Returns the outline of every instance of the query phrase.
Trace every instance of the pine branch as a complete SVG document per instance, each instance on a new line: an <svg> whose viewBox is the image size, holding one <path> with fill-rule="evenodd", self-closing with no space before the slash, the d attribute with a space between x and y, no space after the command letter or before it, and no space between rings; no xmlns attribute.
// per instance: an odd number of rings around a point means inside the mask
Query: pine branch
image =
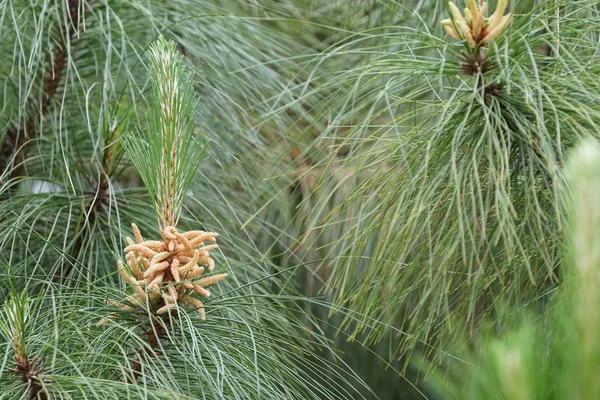
<svg viewBox="0 0 600 400"><path fill-rule="evenodd" d="M168 226L176 226L183 203L184 198L202 158L204 147L202 143L204 132L196 129L193 115L196 104L193 86L182 56L177 52L175 42L168 42L162 37L149 48L150 66L148 70L148 76L152 86L152 102L147 114L147 121L143 131L139 131L125 136L125 148L149 191L162 229Z"/></svg>
<svg viewBox="0 0 600 400"><path fill-rule="evenodd" d="M9 179L14 178L20 174L23 160L23 152L20 150L39 134L41 129L40 121L47 113L58 88L68 60L68 54L67 47L69 42L74 39L79 27L80 17L88 10L84 9L82 0L68 0L68 18L61 28L60 41L57 45L49 54L48 67L44 77L43 91L41 104L36 105L37 101L34 97L30 97L25 107L25 114L29 113L24 123L13 122L11 126L7 131L5 140L0 152L0 171L4 171L12 163L15 167L10 171Z"/></svg>
<svg viewBox="0 0 600 400"><path fill-rule="evenodd" d="M93 196L89 205L84 211L84 216L85 220L81 229L77 234L77 237L71 251L69 252L70 256L73 260L78 260L79 257L86 239L90 237L92 227L99 213L104 209L108 202L109 191L108 174L106 170L101 176L95 192L89 192L87 195ZM61 268L57 268L53 275L52 281L56 283L61 283L64 278L70 275L74 264L70 263L66 270Z"/></svg>
<svg viewBox="0 0 600 400"><path fill-rule="evenodd" d="M39 357L33 357L31 360L27 358L22 358L18 356L14 361L16 366L12 369L9 369L9 372L20 377L21 381L26 385L30 400L45 400L49 398L41 383L39 375L42 371L39 367Z"/></svg>
<svg viewBox="0 0 600 400"><path fill-rule="evenodd" d="M24 292L18 295L12 294L2 308L0 315L0 334L10 341L14 354L13 361L15 367L7 369L9 373L18 377L24 385L24 389L30 399L46 400L48 397L43 385L41 375L42 371L39 354L31 357L27 343L29 331L27 327L35 311L34 305Z"/></svg>

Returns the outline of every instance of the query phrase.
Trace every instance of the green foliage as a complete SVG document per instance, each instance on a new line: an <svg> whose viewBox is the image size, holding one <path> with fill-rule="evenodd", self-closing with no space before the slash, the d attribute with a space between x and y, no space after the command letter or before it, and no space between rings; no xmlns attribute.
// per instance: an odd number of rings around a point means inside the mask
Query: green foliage
<svg viewBox="0 0 600 400"><path fill-rule="evenodd" d="M25 292L18 295L12 295L3 303L3 311L0 318L0 331L3 335L4 341L12 345L12 350L15 354L26 358L28 354L25 339L28 335L28 326L30 322L31 315L34 311Z"/></svg>
<svg viewBox="0 0 600 400"><path fill-rule="evenodd" d="M17 373L9 371L15 365L14 336L2 336L0 344L6 351L0 367L0 396L9 399L32 396L34 391L53 398L350 398L359 397L358 388L370 392L330 349L329 340L304 328L302 304L305 299L293 287L279 295L291 272L271 262L246 232L262 230L261 221L239 228L248 211L223 196L232 186L216 187L232 179L221 171L226 164L240 166L240 186L232 191L250 191L256 183L238 158L268 147L257 131L246 133L271 108L264 101L274 96L289 104L288 82L300 69L293 57L274 62L275 55L305 53L305 48L290 39L291 35L273 27L269 15L280 16L284 9L275 3L273 7L250 6L245 2L195 1L179 2L96 1L40 2L3 1L0 48L8 55L0 65L0 77L5 84L1 117L4 168L0 184L0 273L1 278L0 299L4 303L13 292L26 291L37 306L30 314L26 338L28 358ZM156 231L156 215L149 192L138 187L138 178L124 154L123 136L137 126L148 128L157 120L143 120L159 107L152 99L144 72L148 45L161 34L174 41L196 73L185 82L182 103L206 130L207 140L214 144L206 170L196 174L199 146L178 142L190 154L189 163L176 170L177 190L169 193L180 205L192 178L197 177L178 225L185 229L203 229L221 232L221 255L217 257L218 268L231 274L207 303L209 322L204 323L195 315L182 313L168 321L140 313L123 313L102 326L96 324L118 311L105 305L105 300L122 301L126 288L118 282L116 265L132 220L144 231ZM177 59L169 79L183 78L183 60ZM180 119L170 129L191 128L183 133L192 136L191 120ZM150 177L157 164L149 165L152 171L139 169L148 186L159 187ZM149 333L160 329L165 337L154 345ZM201 107L186 102L192 93L201 95ZM285 118L267 117L273 127L286 125ZM28 386L20 380L26 374L33 376Z"/></svg>
<svg viewBox="0 0 600 400"><path fill-rule="evenodd" d="M166 42L162 37L150 47L149 53L150 57L149 82L152 89L152 96L144 127L136 136L126 136L124 146L136 167L151 196L161 227L177 225L184 197L198 168L203 151L202 132L196 133L194 128L193 111L196 105L194 99L194 89L190 79L186 75L182 56L178 54L175 42Z"/></svg>
<svg viewBox="0 0 600 400"><path fill-rule="evenodd" d="M599 285L600 281L600 254L598 250L600 214L595 206L600 199L600 146L597 141L587 141L580 145L570 158L567 169L568 185L564 195L569 224L568 262L564 278L565 284L558 290L548 314L541 318L526 317L519 328L506 328L507 332L500 337L490 334L484 339L480 350L474 358L477 366L454 364L446 380L441 375L436 383L441 398L470 399L506 399L517 400L534 399L595 398L600 395L600 386L597 381L600 350L597 341L600 325L599 313L597 305L600 299Z"/></svg>
<svg viewBox="0 0 600 400"><path fill-rule="evenodd" d="M330 364L313 353L324 345L318 335L301 335L301 328L284 316L287 312L264 300L260 307L251 307L252 300L261 301L262 295L245 293L239 289L225 297L212 300L209 322L201 322L195 312L180 313L176 319L163 321L156 319L151 323L148 315L125 313L101 326L96 324L115 311L103 305L104 298L120 295L121 290L109 289L74 291L64 287L53 287L44 295L33 299L19 298L38 305L30 309L27 341L29 352L38 356L41 370L40 377L50 396L73 399L88 398L218 398L229 399L265 398L284 399L355 398L354 394L341 384L348 380L348 388L360 382L343 367ZM8 371L12 354L9 348L12 338L2 337L1 346L7 350L0 372L0 398L16 399L24 387L18 378ZM162 328L167 336L154 348L148 341L148 337ZM132 382L132 372L140 367L141 375L136 382ZM6 306L1 318L8 317ZM291 299L283 299L285 303L294 304ZM253 309L252 318L245 310Z"/></svg>
<svg viewBox="0 0 600 400"><path fill-rule="evenodd" d="M489 63L477 69L477 52L447 36L439 22L449 17L448 3L435 0L255 0L114 0L0 0L0 83L0 282L0 302L8 307L32 305L25 332L28 358L39 357L35 390L48 383L51 393L68 398L288 398L427 397L414 362L422 356L443 363L456 390L447 396L473 389L473 395L535 396L559 380L543 371L550 365L534 359L541 349L528 343L560 345L562 313L543 314L552 295L568 276L563 235L568 226L562 206L565 156L582 138L600 138L598 65L599 7L588 1L527 0L510 2L513 23L479 55ZM178 228L220 232L217 269L230 274L207 303L207 323L185 312L172 321L106 306L105 301L122 301L126 291L115 269L133 221L145 232L156 232L157 210L161 226L177 222ZM15 366L9 315L4 312L1 345L8 351L0 366L0 392L5 398L28 397L23 384L8 369ZM455 349L480 345L484 354L481 386L465 386ZM539 318L550 330L533 325L497 341L480 340L481 328L508 331L509 320ZM162 100L165 89L176 106L164 127ZM167 72L156 57L160 47L173 56ZM159 346L149 345L150 328L165 331ZM174 149L183 150L180 166L167 162ZM116 312L119 317L100 327L95 324ZM136 367L147 373L131 383Z"/></svg>
<svg viewBox="0 0 600 400"><path fill-rule="evenodd" d="M330 123L307 154L318 151L318 144L330 143L329 155L318 154L318 165L327 171L317 185L324 193L336 193L342 185L338 177L344 171L345 200L326 210L315 208L305 237L329 230L337 233L337 239L319 245L326 250L332 272L328 287L338 303L363 315L363 322L346 320L359 333L377 342L388 325L403 330L394 348L407 355L417 346L426 352L477 332L479 319L495 313L494 305L499 299L517 306L542 298L558 283L563 224L559 204L564 154L583 137L599 137L597 48L599 11L585 2L512 2L510 11L515 13L514 23L482 53L491 67L465 76L465 67L474 63L464 59L464 46L444 34L438 21L432 26L428 20L448 16L433 4L419 20L363 30L318 60L322 63L336 63L340 71L314 91L332 93L318 106ZM387 323L372 330L370 318Z"/></svg>

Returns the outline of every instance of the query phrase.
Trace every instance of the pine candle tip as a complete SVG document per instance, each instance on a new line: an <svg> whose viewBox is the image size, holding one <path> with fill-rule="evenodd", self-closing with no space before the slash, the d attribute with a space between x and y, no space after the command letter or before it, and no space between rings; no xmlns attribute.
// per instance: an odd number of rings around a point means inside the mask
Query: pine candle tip
<svg viewBox="0 0 600 400"><path fill-rule="evenodd" d="M508 0L499 0L496 9L490 18L486 18L485 15L487 13L488 5L486 1L481 1L479 5L475 0L466 0L467 7L464 11L464 16L454 2L448 2L451 15L451 19L446 19L440 22L444 29L449 36L458 40L466 40L470 48L474 49L488 44L499 36L508 26L512 20L512 14L503 15L508 6Z"/></svg>

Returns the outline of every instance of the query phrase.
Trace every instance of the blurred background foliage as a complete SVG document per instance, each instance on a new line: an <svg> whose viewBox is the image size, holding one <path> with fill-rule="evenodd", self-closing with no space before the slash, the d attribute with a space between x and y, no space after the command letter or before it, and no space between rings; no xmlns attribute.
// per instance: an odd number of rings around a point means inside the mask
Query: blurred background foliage
<svg viewBox="0 0 600 400"><path fill-rule="evenodd" d="M486 52L493 68L472 77L463 74L465 45L446 36L439 22L450 15L447 3L435 0L172 0L0 0L1 151L0 156L0 300L8 311L37 303L28 332L33 352L46 360L44 369L53 390L75 399L106 392L108 397L197 398L446 398L439 384L428 385L425 378L445 370L460 394L465 382L451 373L475 362L469 355L485 338L505 334L518 316L544 315L563 279L565 213L563 191L565 155L583 138L600 137L599 82L600 11L595 1L525 0L508 4L514 23ZM181 227L220 232L217 270L231 273L208 303L208 323L186 316L170 345L180 350L178 362L143 358L148 371L147 392L114 377L131 366L132 350L146 343L139 320L123 317L105 329L94 326L109 311L103 301L124 292L115 266L133 221L145 232L159 232L150 199L124 150L121 137L142 123L149 98L146 49L160 35L176 42L191 71L199 102L194 119L206 133L207 153L185 198ZM0 389L7 399L20 391L18 382L10 381ZM535 329L515 335L509 343L529 343ZM12 357L7 354L0 367L0 381L4 382ZM0 344L10 349L13 333L7 333Z"/></svg>

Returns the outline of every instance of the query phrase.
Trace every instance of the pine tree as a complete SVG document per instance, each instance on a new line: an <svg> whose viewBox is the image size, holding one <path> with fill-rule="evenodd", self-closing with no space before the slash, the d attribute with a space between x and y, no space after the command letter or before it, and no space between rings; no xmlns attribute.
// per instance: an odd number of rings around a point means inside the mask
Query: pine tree
<svg viewBox="0 0 600 400"><path fill-rule="evenodd" d="M500 2L419 2L419 13L395 2L382 2L380 13L388 12L391 23L366 27L315 61L316 65L338 66L334 77L325 78L315 74L314 81L324 83L314 90L322 99L320 117L328 121L319 141L305 151L306 155L318 151L317 145L329 143L329 156L322 153L313 169L322 168L321 180L316 185L334 207L311 209L309 217L312 221L301 240L309 241L317 232L337 238L317 244L331 273L327 286L354 337L373 343L385 338L395 356L411 355L413 350L439 358L452 359L452 346L475 336L483 320L501 320L500 303L518 307L534 302L542 309L561 280L564 216L560 204L566 154L583 138L598 137L598 72L597 61L598 9L583 1L536 1ZM342 188L346 192L341 200L334 197Z"/></svg>
<svg viewBox="0 0 600 400"><path fill-rule="evenodd" d="M431 0L255 0L115 0L0 0L1 97L0 132L0 343L7 354L0 363L0 398L327 398L427 398L431 392L442 398L501 393L508 399L552 391L558 398L571 388L557 378L565 369L546 370L553 362L584 367L578 391L592 390L593 362L553 351L537 364L540 347L526 348L531 340L559 348L563 331L574 341L579 336L564 326L575 299L588 293L576 284L561 290L580 264L564 247L572 208L565 207L566 158L579 142L599 139L598 41L600 26L598 5L582 0L459 0L454 2ZM542 371L528 382L508 376L512 353L522 358L521 367ZM470 383L464 359L483 367ZM450 375L455 386L437 378ZM425 379L436 370L432 387Z"/></svg>
<svg viewBox="0 0 600 400"><path fill-rule="evenodd" d="M239 158L268 146L255 128L267 121L271 130L287 121L269 115L266 100L276 95L286 103L293 101L286 86L299 68L295 61L280 55L307 51L265 20L276 20L286 7L253 7L243 2L118 2L74 1L3 1L0 23L3 50L10 55L0 66L3 90L0 220L4 228L0 237L3 309L0 316L1 340L6 356L0 367L0 398L18 398L346 398L359 396L357 389L366 390L360 379L341 363L320 334L307 331L300 321L302 297L291 287L283 292L290 271L273 264L255 244L253 234L266 228L259 222L240 227L249 210L226 200L248 197L256 190ZM162 260L144 258L145 252L169 253ZM162 35L174 41L150 45ZM219 231L219 248L206 244L214 241ZM161 245L143 239L162 239ZM220 281L209 293L206 287ZM241 176L231 173L241 167Z"/></svg>

